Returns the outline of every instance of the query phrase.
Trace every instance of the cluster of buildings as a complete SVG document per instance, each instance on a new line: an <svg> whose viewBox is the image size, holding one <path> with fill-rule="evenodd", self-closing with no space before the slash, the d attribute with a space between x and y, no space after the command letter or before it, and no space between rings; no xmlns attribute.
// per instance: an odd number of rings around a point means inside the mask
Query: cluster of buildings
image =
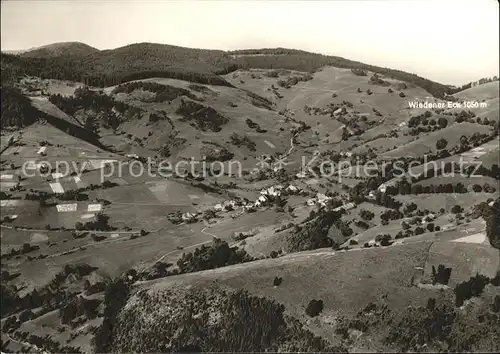
<svg viewBox="0 0 500 354"><path fill-rule="evenodd" d="M333 199L332 198L325 195L326 194L321 193L317 193L316 197L308 199L307 201L307 205L312 206L320 205L321 206L326 207L329 200Z"/></svg>
<svg viewBox="0 0 500 354"><path fill-rule="evenodd" d="M233 217L246 211L254 211L258 208L263 207L272 203L278 197L286 195L297 195L305 192L298 187L290 184L288 186L278 185L273 186L261 189L259 197L255 201L241 200L227 200L214 205L212 210L216 212L228 211L232 211L239 209L238 213L233 215ZM307 200L307 205L312 206L318 205L324 207L326 207L328 203L332 198L322 193L317 193L316 196ZM196 221L197 217L200 213L195 213L187 212L180 215L183 222L191 222ZM336 211L340 211L341 209L348 210L352 209L356 207L355 203L349 202L332 210Z"/></svg>
<svg viewBox="0 0 500 354"><path fill-rule="evenodd" d="M273 199L282 195L291 195L301 193L301 189L291 184L286 187L279 185L269 187L261 190L259 198L254 202L254 207L260 207L265 205L269 202L273 200Z"/></svg>
<svg viewBox="0 0 500 354"><path fill-rule="evenodd" d="M242 207L247 210L258 208L266 205L273 201L277 197L284 195L291 195L301 193L301 189L291 184L286 187L282 185L277 185L262 189L258 198L253 202L229 200L216 204L213 209L216 211L230 210L229 211L236 209L238 207Z"/></svg>

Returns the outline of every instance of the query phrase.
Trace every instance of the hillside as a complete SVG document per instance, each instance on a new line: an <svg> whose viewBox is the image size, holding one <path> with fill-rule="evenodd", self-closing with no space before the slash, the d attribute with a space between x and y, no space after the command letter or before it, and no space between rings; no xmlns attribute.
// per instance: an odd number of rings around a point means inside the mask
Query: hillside
<svg viewBox="0 0 500 354"><path fill-rule="evenodd" d="M375 72L422 87L434 96L441 97L447 92L448 87L421 77L401 71L369 65L337 57L279 48L274 49L227 52L215 50L194 49L153 43L138 43L115 49L93 52L83 57L77 56L55 56L54 53L61 53L65 46L58 45L26 53L22 62L17 62L18 70L29 75L66 80L80 81L97 86L109 86L131 80L156 76L185 79L202 83L226 84L215 75L231 72L239 68L247 69L254 68L270 69L280 68L311 72L328 65L342 68L361 69ZM9 55L3 53L2 58Z"/></svg>
<svg viewBox="0 0 500 354"><path fill-rule="evenodd" d="M478 252L490 265L490 270L481 273L494 277L497 271L498 255L484 249L455 244L455 257L442 242L424 242L403 247L392 247L379 250L361 250L336 253L326 249L284 256L280 258L258 261L248 264L184 275L139 284L121 311L117 312L117 320L110 344L113 349L122 351L153 350L162 345L171 346L176 342L150 342L145 323L149 323L155 329L159 323L169 323L166 327L161 326L157 337L170 338L167 332L177 327L168 319L184 316L191 317L206 333L210 333L227 321L238 329L239 323L217 309L231 307L216 295L222 288L230 293L238 289L244 289L252 295L284 305L285 314L305 324L305 328L335 344L337 348L345 346L349 351L396 350L405 345L414 348L412 343L402 343L388 341L391 331L417 331L422 329L399 327L390 323L402 316L411 321L418 320L418 315L404 312L411 308L422 312L430 298L435 298L438 304L451 312L456 311L449 307L451 289L454 285L475 275L475 270L481 269L481 260L463 267L461 258ZM454 340L443 338L429 338L429 345L436 350L444 342L457 350L490 348L494 341L489 335L498 335L497 331L480 334L469 328L460 328L459 317L470 317L471 321L478 322L476 310L469 309L457 311L457 318L450 322L463 337L471 338L469 342L451 344ZM438 263L443 263L452 268L452 276L448 285L442 288L428 284L432 266ZM318 316L307 315L307 305L313 298L322 300L323 308ZM157 311L150 304L169 303L166 311ZM371 320L359 316L365 311L373 311L372 316L382 315ZM262 310L262 321L267 321L268 311ZM219 342L211 350L219 350L225 346ZM343 326L347 326L348 334L342 336ZM498 290L491 286L488 290L498 294ZM130 330L135 334L132 339L127 334ZM490 295L485 295L484 302L490 301ZM386 314L375 314L383 308ZM271 336L275 329L269 328L268 332ZM197 344L199 339L195 336L192 340ZM259 321L258 314L251 317ZM213 340L209 334L209 344ZM246 349L247 342L241 348Z"/></svg>

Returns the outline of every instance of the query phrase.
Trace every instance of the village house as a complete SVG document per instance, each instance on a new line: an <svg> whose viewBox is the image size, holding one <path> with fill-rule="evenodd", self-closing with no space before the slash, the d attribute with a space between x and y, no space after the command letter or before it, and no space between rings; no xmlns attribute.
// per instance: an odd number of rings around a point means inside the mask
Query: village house
<svg viewBox="0 0 500 354"><path fill-rule="evenodd" d="M299 188L293 185L289 185L286 189L286 191L290 194L294 194L299 192L300 190Z"/></svg>
<svg viewBox="0 0 500 354"><path fill-rule="evenodd" d="M221 211L225 208L222 206L223 205L219 203L215 205L214 208L215 211Z"/></svg>
<svg viewBox="0 0 500 354"><path fill-rule="evenodd" d="M196 217L193 213L187 212L183 214L182 215L182 220L187 222L192 221L193 221L197 218Z"/></svg>
<svg viewBox="0 0 500 354"><path fill-rule="evenodd" d="M267 203L268 199L265 195L261 195L255 202L255 204L254 202L255 207L260 207Z"/></svg>
<svg viewBox="0 0 500 354"><path fill-rule="evenodd" d="M351 202L350 202L343 205L333 209L333 211L338 211L343 210L341 209L348 211L346 210L350 210L354 208L355 208L355 203Z"/></svg>
<svg viewBox="0 0 500 354"><path fill-rule="evenodd" d="M237 202L233 200L228 200L230 201L224 201L223 203L223 207L224 209L228 208L232 208L234 209L238 204Z"/></svg>

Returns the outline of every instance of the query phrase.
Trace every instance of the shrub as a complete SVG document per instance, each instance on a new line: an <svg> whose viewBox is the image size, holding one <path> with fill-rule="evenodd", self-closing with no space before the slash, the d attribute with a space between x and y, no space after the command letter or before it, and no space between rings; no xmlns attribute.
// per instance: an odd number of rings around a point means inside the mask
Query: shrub
<svg viewBox="0 0 500 354"><path fill-rule="evenodd" d="M387 246L391 245L391 236L387 234L385 235L384 236L380 242L380 245L383 246Z"/></svg>
<svg viewBox="0 0 500 354"><path fill-rule="evenodd" d="M323 301L321 300L316 300L314 299L310 301L305 310L306 314L310 317L315 317L319 315L322 311L324 306L323 305Z"/></svg>
<svg viewBox="0 0 500 354"><path fill-rule="evenodd" d="M182 115L184 120L191 122L199 129L203 131L210 130L214 132L218 132L222 130L222 126L226 124L229 120L210 107L207 107L195 102L191 101L183 101L181 105L177 110L176 113Z"/></svg>
<svg viewBox="0 0 500 354"><path fill-rule="evenodd" d="M375 241L380 243L381 246L387 246L391 245L391 242L390 242L392 238L390 234L380 234L376 236Z"/></svg>
<svg viewBox="0 0 500 354"><path fill-rule="evenodd" d="M210 246L206 245L202 245L201 248L196 248L194 252L183 254L182 256L177 262L179 273L188 273L217 268L229 265L247 262L253 260L243 249L239 249L236 247L230 247L227 242L216 239Z"/></svg>
<svg viewBox="0 0 500 354"><path fill-rule="evenodd" d="M319 248L324 248L332 246L332 240L328 236L328 230L334 223L338 223L341 215L339 212L329 211L323 211L318 214L312 213L310 219L316 218L300 229L294 232L288 239L290 251L294 252L298 251L313 250Z"/></svg>
<svg viewBox="0 0 500 354"><path fill-rule="evenodd" d="M354 68L352 69L351 70L351 71L354 75L359 76L367 76L367 70L362 69L358 69Z"/></svg>
<svg viewBox="0 0 500 354"><path fill-rule="evenodd" d="M442 264L441 263L438 267L437 272L435 267L433 265L432 268L432 273L431 277L432 281L432 284L437 284L435 283L446 285L448 284L451 274L452 268L448 268L446 267Z"/></svg>
<svg viewBox="0 0 500 354"><path fill-rule="evenodd" d="M282 277L275 277L273 281L273 286L279 286L282 282L283 278L282 280Z"/></svg>
<svg viewBox="0 0 500 354"><path fill-rule="evenodd" d="M359 213L361 218L363 218L365 220L372 220L375 215L374 213L370 211L365 209L361 209Z"/></svg>
<svg viewBox="0 0 500 354"><path fill-rule="evenodd" d="M106 237L103 235L98 235L93 233L90 235L92 240L96 242L98 242L104 240Z"/></svg>
<svg viewBox="0 0 500 354"><path fill-rule="evenodd" d="M439 139L436 143L436 147L438 150L442 150L442 149L446 148L447 144L448 143L446 139L443 138Z"/></svg>
<svg viewBox="0 0 500 354"><path fill-rule="evenodd" d="M473 297L481 295L486 285L489 283L490 279L483 275L477 274L473 277L472 277L467 281L465 281L456 285L454 290L456 306L462 306L465 301Z"/></svg>
<svg viewBox="0 0 500 354"><path fill-rule="evenodd" d="M364 229L368 229L369 227L368 223L366 223L366 222L362 220L358 220L355 224L357 226Z"/></svg>
<svg viewBox="0 0 500 354"><path fill-rule="evenodd" d="M448 122L446 118L442 117L440 117L437 122L437 124L438 124L440 128L445 128L447 126Z"/></svg>
<svg viewBox="0 0 500 354"><path fill-rule="evenodd" d="M482 187L480 185L476 184L475 183L472 187L472 190L477 193L481 192L482 191Z"/></svg>
<svg viewBox="0 0 500 354"><path fill-rule="evenodd" d="M348 225L344 224L342 224L340 230L341 228L341 232L344 237L348 237L352 235L353 234L353 230Z"/></svg>
<svg viewBox="0 0 500 354"><path fill-rule="evenodd" d="M395 235L395 239L400 239L405 237L404 233L401 231L400 231Z"/></svg>
<svg viewBox="0 0 500 354"><path fill-rule="evenodd" d="M403 93L405 92L401 92L398 94L400 95L398 96L403 98L407 96Z"/></svg>
<svg viewBox="0 0 500 354"><path fill-rule="evenodd" d="M266 75L269 77L273 78L277 78L279 76L279 72L276 70L271 70L269 71L268 71Z"/></svg>
<svg viewBox="0 0 500 354"><path fill-rule="evenodd" d="M256 145L248 136L244 135L242 136L236 133L233 133L230 137L230 143L238 147L245 146L251 151L256 151Z"/></svg>
<svg viewBox="0 0 500 354"><path fill-rule="evenodd" d="M491 310L496 313L500 312L500 295L496 295L491 306Z"/></svg>

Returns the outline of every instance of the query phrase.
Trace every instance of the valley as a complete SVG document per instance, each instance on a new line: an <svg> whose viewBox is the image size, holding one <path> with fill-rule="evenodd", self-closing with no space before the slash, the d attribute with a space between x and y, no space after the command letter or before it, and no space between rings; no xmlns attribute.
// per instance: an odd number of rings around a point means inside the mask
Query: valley
<svg viewBox="0 0 500 354"><path fill-rule="evenodd" d="M16 55L2 53L2 86L1 182L2 352L67 352L256 351L499 351L498 302L500 298L499 95L498 80L457 91L415 75L307 52L275 50L222 52L145 43L103 51L81 44L67 43L40 48ZM432 316L444 316L447 322L426 337L410 340ZM458 100L482 102L476 108L447 107ZM412 107L409 102L435 102L434 108Z"/></svg>

